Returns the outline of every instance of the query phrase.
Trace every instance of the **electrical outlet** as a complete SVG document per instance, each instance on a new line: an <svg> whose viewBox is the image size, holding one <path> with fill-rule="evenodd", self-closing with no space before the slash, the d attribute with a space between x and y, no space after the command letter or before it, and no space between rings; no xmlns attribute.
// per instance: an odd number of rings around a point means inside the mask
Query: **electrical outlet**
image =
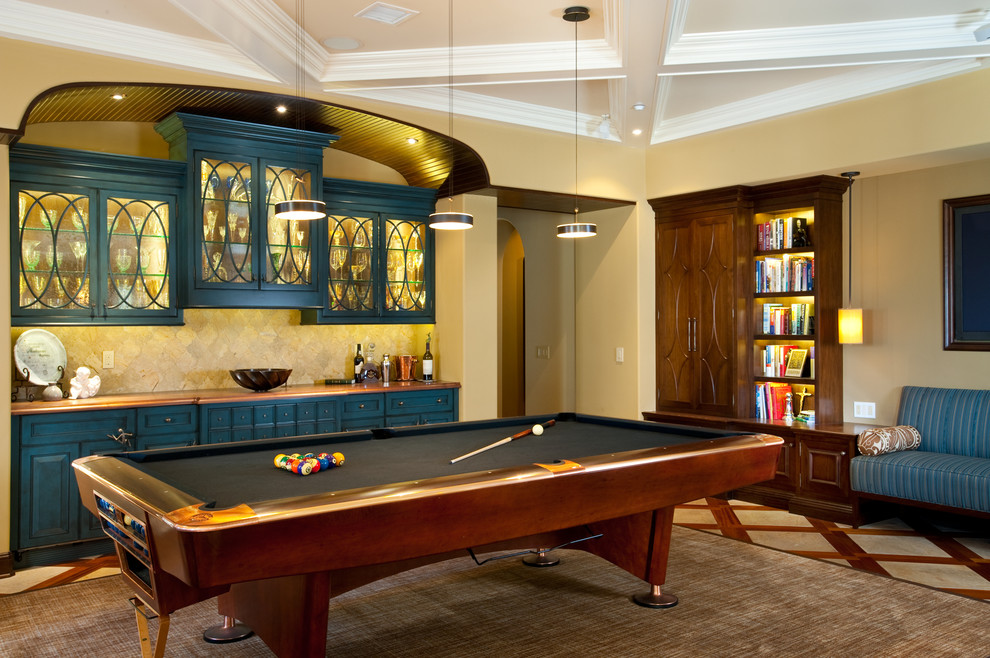
<svg viewBox="0 0 990 658"><path fill-rule="evenodd" d="M536 348L536 359L550 359L550 345L538 345Z"/></svg>
<svg viewBox="0 0 990 658"><path fill-rule="evenodd" d="M102 352L102 367L105 369L114 369L114 351L110 350Z"/></svg>
<svg viewBox="0 0 990 658"><path fill-rule="evenodd" d="M856 401L854 404L854 417L869 419L876 419L876 414L875 403L871 402L860 402Z"/></svg>
<svg viewBox="0 0 990 658"><path fill-rule="evenodd" d="M624 362L624 347L617 347L615 351L615 360L618 365Z"/></svg>

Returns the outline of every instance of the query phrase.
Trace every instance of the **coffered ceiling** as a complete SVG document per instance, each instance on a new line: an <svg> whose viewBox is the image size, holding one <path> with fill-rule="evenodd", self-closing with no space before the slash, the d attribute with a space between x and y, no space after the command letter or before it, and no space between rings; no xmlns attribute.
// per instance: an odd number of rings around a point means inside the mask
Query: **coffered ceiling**
<svg viewBox="0 0 990 658"><path fill-rule="evenodd" d="M973 31L990 22L989 0L586 0L592 18L580 24L561 19L566 3L554 0L454 0L451 25L448 0L212 0L0 0L0 36L226 76L234 88L249 80L281 84L288 95L304 88L309 97L341 103L359 97L445 112L450 110L449 81L454 83L454 114L644 146L867 96L966 72L986 65L990 41L978 42Z"/></svg>

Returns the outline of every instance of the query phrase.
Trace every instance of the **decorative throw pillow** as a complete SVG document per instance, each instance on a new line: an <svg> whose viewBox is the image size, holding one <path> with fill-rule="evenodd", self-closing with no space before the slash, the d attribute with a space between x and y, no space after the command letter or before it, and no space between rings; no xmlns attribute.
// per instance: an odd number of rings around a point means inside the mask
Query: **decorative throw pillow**
<svg viewBox="0 0 990 658"><path fill-rule="evenodd" d="M864 431L858 436L858 448L860 453L864 455L877 455L892 452L918 449L921 439L920 434L916 428L906 425L875 428Z"/></svg>

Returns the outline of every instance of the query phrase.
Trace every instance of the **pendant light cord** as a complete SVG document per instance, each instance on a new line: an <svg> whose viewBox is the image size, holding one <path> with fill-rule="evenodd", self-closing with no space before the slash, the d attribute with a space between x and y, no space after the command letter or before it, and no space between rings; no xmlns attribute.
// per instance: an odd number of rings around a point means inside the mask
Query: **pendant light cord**
<svg viewBox="0 0 990 658"><path fill-rule="evenodd" d="M853 261L853 242L852 227L853 223L852 218L853 208L852 210L853 194L852 190L854 182L854 178L861 173L858 171L850 171L840 174L849 181L848 194L848 238L847 242L848 246L848 293L847 304L850 309L852 306L852 293L853 287L852 283Z"/></svg>
<svg viewBox="0 0 990 658"><path fill-rule="evenodd" d="M578 130L579 126L578 115L578 21L574 21L574 218L576 222L578 211Z"/></svg>
<svg viewBox="0 0 990 658"><path fill-rule="evenodd" d="M448 192L449 209L453 211L454 179L454 100L453 80L454 58L453 25L453 0L449 0L448 21L448 133L448 154L450 165Z"/></svg>

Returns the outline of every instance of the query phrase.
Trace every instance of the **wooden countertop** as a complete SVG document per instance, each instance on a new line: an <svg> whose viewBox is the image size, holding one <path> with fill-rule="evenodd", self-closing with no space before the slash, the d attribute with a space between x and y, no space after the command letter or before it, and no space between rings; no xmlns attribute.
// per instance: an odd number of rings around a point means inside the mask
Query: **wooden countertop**
<svg viewBox="0 0 990 658"><path fill-rule="evenodd" d="M93 398L75 400L65 399L54 401L20 401L11 403L11 415L17 415L125 408L193 404L252 402L262 400L272 400L367 393L384 393L438 389L460 388L459 382L392 381L387 386L379 382L356 384L320 384L284 386L265 392L254 392L240 387L230 388L98 395Z"/></svg>
<svg viewBox="0 0 990 658"><path fill-rule="evenodd" d="M834 435L854 436L868 429L878 427L877 425L854 423L835 423L809 424L801 421L763 420L752 418L736 418L672 411L645 411L643 414L644 420L660 422L691 424L712 427L726 427L759 431L769 434L789 430L807 433L818 433Z"/></svg>

